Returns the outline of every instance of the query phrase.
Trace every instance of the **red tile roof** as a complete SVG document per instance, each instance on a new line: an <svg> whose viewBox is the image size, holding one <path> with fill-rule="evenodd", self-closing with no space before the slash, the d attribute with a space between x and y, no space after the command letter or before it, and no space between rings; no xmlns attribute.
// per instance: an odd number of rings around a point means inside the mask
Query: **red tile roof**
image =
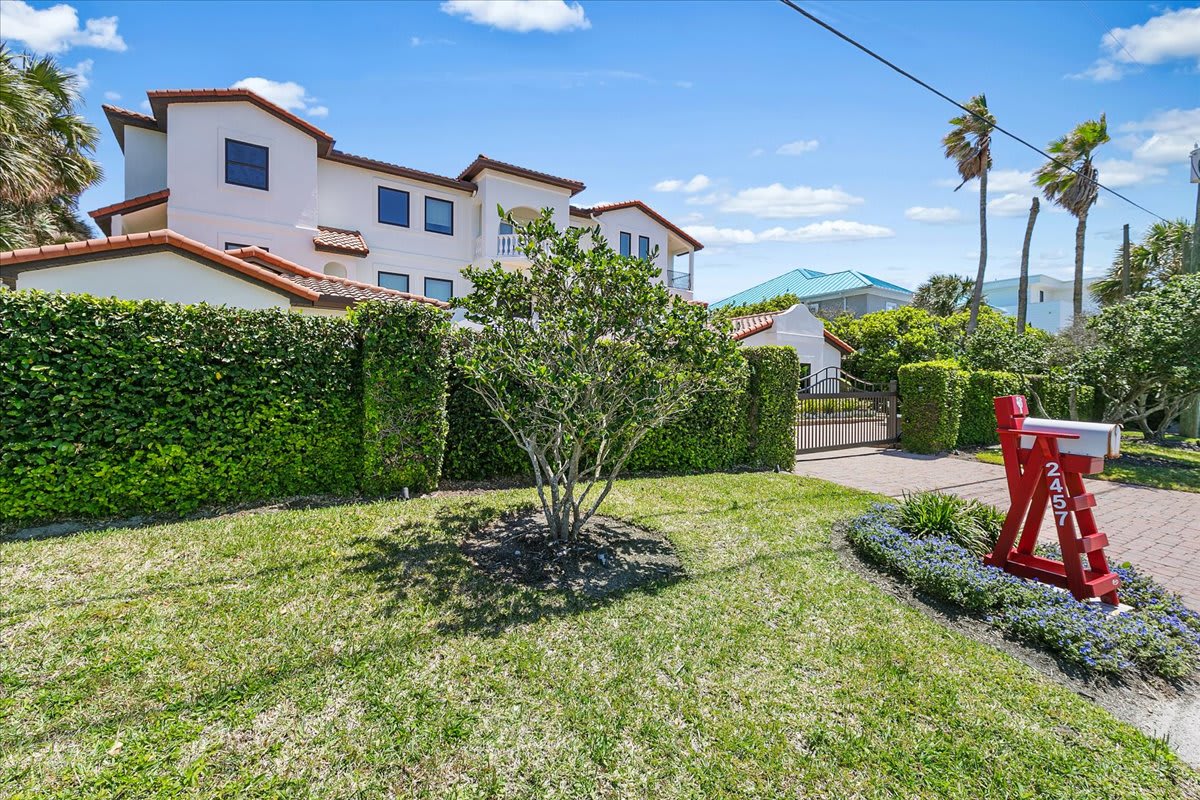
<svg viewBox="0 0 1200 800"><path fill-rule="evenodd" d="M161 130L167 130L168 119L166 108L173 103L224 102L243 101L252 103L268 113L295 127L316 139L319 155L324 155L330 151L334 142L333 137L316 126L266 99L254 92L243 88L229 88L227 89L180 89L147 91L147 95L156 120Z"/></svg>
<svg viewBox="0 0 1200 800"><path fill-rule="evenodd" d="M440 175L348 153L336 149L332 149L322 157L326 160L350 165L424 182L431 183L466 192L474 192L477 187L473 182Z"/></svg>
<svg viewBox="0 0 1200 800"><path fill-rule="evenodd" d="M166 202L170 194L169 189L163 189L155 192L132 198L88 212L89 216L93 218L101 229L107 234L111 234L111 218L117 215L125 214L153 207Z"/></svg>
<svg viewBox="0 0 1200 800"><path fill-rule="evenodd" d="M450 307L448 303L420 295L389 289L375 285L324 274L285 259L278 255L254 246L228 251L229 255L248 262L260 264L270 269L279 270L283 277L299 285L318 291L325 301L345 301L347 305L366 300L405 300L433 305L444 310Z"/></svg>
<svg viewBox="0 0 1200 800"><path fill-rule="evenodd" d="M772 312L735 317L730 320L732 328L731 334L733 339L740 341L756 334L770 329L773 325L775 317L784 312L782 311ZM826 329L822 331L825 341L838 349L844 354L854 353L854 348Z"/></svg>
<svg viewBox="0 0 1200 800"><path fill-rule="evenodd" d="M581 182L555 176L493 159L481 154L459 174L459 180L472 180L481 172L487 168L497 172L517 176L567 189L574 195L584 190L586 186Z"/></svg>
<svg viewBox="0 0 1200 800"><path fill-rule="evenodd" d="M315 249L319 251L346 254L358 257L362 257L368 255L370 251L361 233L356 230L350 230L318 225L319 234L313 238Z"/></svg>
<svg viewBox="0 0 1200 800"><path fill-rule="evenodd" d="M570 212L578 216L596 217L608 212L627 208L636 207L691 245L697 251L702 250L704 245L640 200L632 200L589 207L570 206Z"/></svg>
<svg viewBox="0 0 1200 800"><path fill-rule="evenodd" d="M153 117L115 106L104 104L102 108L121 149L124 150L124 129L126 125L153 130L159 130L157 121Z"/></svg>

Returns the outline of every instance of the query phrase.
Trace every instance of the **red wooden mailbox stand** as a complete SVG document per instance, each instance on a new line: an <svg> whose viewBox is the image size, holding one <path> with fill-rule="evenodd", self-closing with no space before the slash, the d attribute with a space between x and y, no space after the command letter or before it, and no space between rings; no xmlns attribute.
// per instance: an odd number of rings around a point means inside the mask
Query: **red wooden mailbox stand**
<svg viewBox="0 0 1200 800"><path fill-rule="evenodd" d="M1108 543L1107 535L1098 530L1093 510L1096 504L1095 496L1085 490L1082 475L1102 472L1105 458L1060 453L1059 440L1080 438L1078 434L1065 431L1023 431L1029 407L1024 396L995 397L994 403L1011 504L994 551L983 559L986 563L1016 575L1067 588L1078 600L1100 597L1106 603L1118 604L1119 577L1109 569L1103 549ZM1051 510L1063 558L1061 562L1035 555L1034 550L1047 505ZM1021 447L1021 437L1033 437L1032 445L1027 449ZM1081 561L1086 555L1087 567Z"/></svg>

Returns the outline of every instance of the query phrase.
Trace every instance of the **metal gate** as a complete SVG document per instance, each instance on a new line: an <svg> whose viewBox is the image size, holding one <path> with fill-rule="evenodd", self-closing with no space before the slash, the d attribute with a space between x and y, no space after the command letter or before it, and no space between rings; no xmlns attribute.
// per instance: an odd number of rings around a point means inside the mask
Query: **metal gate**
<svg viewBox="0 0 1200 800"><path fill-rule="evenodd" d="M801 380L798 395L796 427L796 452L804 453L894 442L899 438L896 384L893 380L884 388L877 384L868 383L845 372L839 367L828 367Z"/></svg>

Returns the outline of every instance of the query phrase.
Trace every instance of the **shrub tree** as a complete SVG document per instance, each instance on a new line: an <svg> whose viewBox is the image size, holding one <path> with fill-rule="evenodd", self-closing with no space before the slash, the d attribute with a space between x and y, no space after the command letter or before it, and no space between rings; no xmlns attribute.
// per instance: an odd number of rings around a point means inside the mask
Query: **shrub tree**
<svg viewBox="0 0 1200 800"><path fill-rule="evenodd" d="M955 361L938 361L903 365L899 370L899 389L902 399L901 443L905 450L917 453L935 453L951 449L956 445L959 431L963 390L961 373Z"/></svg>
<svg viewBox="0 0 1200 800"><path fill-rule="evenodd" d="M637 445L648 433L684 413L700 393L723 386L740 369L737 348L726 327L710 325L707 310L669 294L652 261L617 255L596 229L557 229L549 209L527 224L506 216L517 232L529 269L511 272L495 261L491 267L463 269L475 289L456 303L481 330L457 361L470 384L527 455L552 539L572 541L606 496ZM580 240L590 234L590 247Z"/></svg>

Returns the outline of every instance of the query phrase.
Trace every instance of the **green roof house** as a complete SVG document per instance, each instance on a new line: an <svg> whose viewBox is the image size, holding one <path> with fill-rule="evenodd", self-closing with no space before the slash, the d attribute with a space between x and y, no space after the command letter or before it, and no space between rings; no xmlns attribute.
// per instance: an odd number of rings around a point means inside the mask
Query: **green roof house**
<svg viewBox="0 0 1200 800"><path fill-rule="evenodd" d="M760 302L783 294L794 293L814 313L836 314L845 311L858 315L895 308L910 303L913 295L912 290L854 270L826 273L804 268L798 268L709 305L711 308Z"/></svg>

